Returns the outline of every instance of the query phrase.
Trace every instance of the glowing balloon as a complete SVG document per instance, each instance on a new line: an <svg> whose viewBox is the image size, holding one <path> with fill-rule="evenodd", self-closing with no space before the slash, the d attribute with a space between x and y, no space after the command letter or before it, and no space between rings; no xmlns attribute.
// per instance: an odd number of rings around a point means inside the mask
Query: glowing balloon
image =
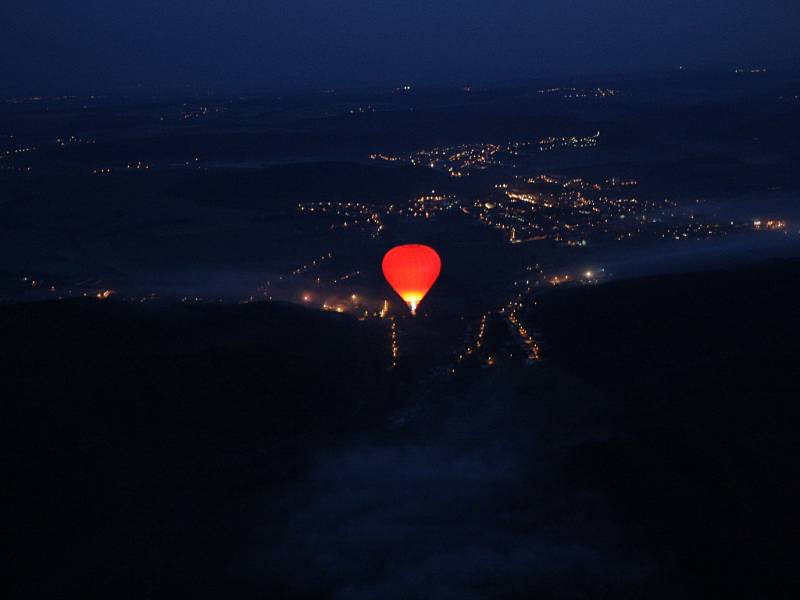
<svg viewBox="0 0 800 600"><path fill-rule="evenodd" d="M394 247L385 254L382 261L383 274L390 285L408 305L413 316L418 305L429 291L439 276L441 268L441 260L436 251L427 246L419 244L409 244Z"/></svg>

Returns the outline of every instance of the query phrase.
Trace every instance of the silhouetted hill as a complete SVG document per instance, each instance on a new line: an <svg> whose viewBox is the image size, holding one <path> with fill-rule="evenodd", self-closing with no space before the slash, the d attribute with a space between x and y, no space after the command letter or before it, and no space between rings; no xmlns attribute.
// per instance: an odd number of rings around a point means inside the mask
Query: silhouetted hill
<svg viewBox="0 0 800 600"><path fill-rule="evenodd" d="M578 454L577 469L614 497L632 527L653 551L673 566L675 576L705 597L720 594L730 597L789 597L788 589L798 590L795 572L796 544L792 532L800 526L796 510L800 477L797 430L800 425L800 382L796 376L797 342L800 337L797 300L800 289L800 261L791 260L726 271L656 277L555 292L544 298L539 316L550 344L550 361L596 387L618 434L607 442L587 445Z"/></svg>
<svg viewBox="0 0 800 600"><path fill-rule="evenodd" d="M366 325L353 328L350 318L272 304L232 306L193 305L130 305L109 301L68 301L5 306L0 310L3 429L13 524L5 530L6 542L13 550L9 566L16 571L19 594L114 588L134 575L140 583L158 552L151 540L182 539L197 510L206 511L236 495L239 485L276 489L293 478L311 448L322 448L367 427L392 404L386 384L389 360L384 330Z"/></svg>

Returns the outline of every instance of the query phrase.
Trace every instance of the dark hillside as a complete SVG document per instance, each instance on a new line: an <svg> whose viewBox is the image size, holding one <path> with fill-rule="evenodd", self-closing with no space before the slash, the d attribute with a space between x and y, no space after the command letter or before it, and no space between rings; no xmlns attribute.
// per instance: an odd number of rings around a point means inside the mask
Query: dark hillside
<svg viewBox="0 0 800 600"><path fill-rule="evenodd" d="M703 595L786 597L779 592L785 585L797 589L793 532L800 526L796 506L800 484L800 450L797 433L800 422L800 380L796 377L800 318L796 303L800 289L800 262L782 261L744 269L633 280L553 293L542 302L541 322L550 343L550 361L597 387L617 433L609 442L589 445L579 452L577 467L613 497L628 516L630 523L650 548L671 563L679 577Z"/></svg>
<svg viewBox="0 0 800 600"><path fill-rule="evenodd" d="M366 428L393 403L386 395L389 363L383 329L371 326L353 327L349 318L266 304L238 306L185 305L150 307L115 302L68 302L11 305L0 310L0 329L3 333L0 395L3 399L3 438L6 445L7 481L13 481L11 524L4 533L12 551L10 568L21 570L17 578L20 593L102 588L134 577L141 582L152 565L169 560L160 554L191 551L181 545L200 540L214 529L215 543L204 554L210 562L236 528L234 503L245 486L264 490L279 489L301 469L309 447L317 450L346 439L358 428ZM224 532L206 520L222 510L229 514ZM25 572L41 564L43 571Z"/></svg>

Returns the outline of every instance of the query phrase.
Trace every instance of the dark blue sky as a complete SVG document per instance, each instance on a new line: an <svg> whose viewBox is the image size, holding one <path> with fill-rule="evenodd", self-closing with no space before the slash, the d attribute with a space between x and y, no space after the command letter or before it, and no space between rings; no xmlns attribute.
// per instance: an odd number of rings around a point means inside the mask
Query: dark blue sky
<svg viewBox="0 0 800 600"><path fill-rule="evenodd" d="M103 91L138 84L146 86L189 85L218 89L315 87L366 84L487 82L539 76L623 72L689 66L756 65L797 65L800 2L793 0L234 0L212 2L208 0L32 0L28 2L3 2L0 8L0 90L7 92Z"/></svg>

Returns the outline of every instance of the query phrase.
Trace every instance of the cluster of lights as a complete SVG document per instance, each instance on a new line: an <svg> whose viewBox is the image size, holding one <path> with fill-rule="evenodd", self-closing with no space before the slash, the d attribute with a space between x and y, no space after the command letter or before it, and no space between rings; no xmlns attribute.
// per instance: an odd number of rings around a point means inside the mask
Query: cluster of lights
<svg viewBox="0 0 800 600"><path fill-rule="evenodd" d="M212 114L216 114L224 112L227 109L223 106L217 106L213 107L205 106L199 106L198 108L185 111L180 114L180 119L183 120L198 119L206 117Z"/></svg>
<svg viewBox="0 0 800 600"><path fill-rule="evenodd" d="M391 156L380 153L370 154L370 159L395 162L399 161L413 165L445 170L451 177L462 177L469 174L473 170L483 170L493 166L502 166L506 164L504 157L510 157L517 156L521 149L531 146L533 142L507 142L502 144L486 143L467 144L456 146L437 147L420 150L406 156Z"/></svg>
<svg viewBox="0 0 800 600"><path fill-rule="evenodd" d="M635 180L610 179L602 183L588 181L578 177L571 178L544 174L522 179L515 185L503 184L495 185L492 200L478 200L474 205L478 218L486 225L507 232L509 242L516 244L533 241L550 240L572 246L585 246L590 235L618 236L621 229L626 235L633 229L638 234L644 233L648 214L667 211L676 204L666 199L662 201L644 200L624 194L623 190L637 184Z"/></svg>
<svg viewBox="0 0 800 600"><path fill-rule="evenodd" d="M74 135L70 135L69 137L56 139L56 144L61 147L64 147L72 145L89 144L93 144L96 142L94 140L81 138Z"/></svg>
<svg viewBox="0 0 800 600"><path fill-rule="evenodd" d="M539 145L540 151L550 151L562 148L592 148L597 146L600 138L600 133L599 131L593 135L587 136L579 136L547 137L540 140Z"/></svg>
<svg viewBox="0 0 800 600"><path fill-rule="evenodd" d="M727 221L723 223L707 222L690 213L688 222L680 223L664 223L659 220L654 220L648 225L654 234L664 239L671 239L675 241L681 241L707 239L716 236L725 236L732 233L752 230L761 231L787 231L787 221L777 219L762 221L757 219L752 221ZM620 234L616 239L626 239L631 235Z"/></svg>
<svg viewBox="0 0 800 600"><path fill-rule="evenodd" d="M603 98L617 96L620 91L610 88L589 88L587 89L571 87L556 87L538 90L538 93L544 95L555 95L566 99L587 98Z"/></svg>
<svg viewBox="0 0 800 600"><path fill-rule="evenodd" d="M212 302L221 303L224 301L220 298L208 298L200 296L185 296L180 299L181 303L208 303Z"/></svg>
<svg viewBox="0 0 800 600"><path fill-rule="evenodd" d="M349 114L352 115L362 114L369 113L374 113L377 109L371 105L364 106L359 106L355 108L349 110Z"/></svg>
<svg viewBox="0 0 800 600"><path fill-rule="evenodd" d="M753 227L757 230L769 230L776 231L785 230L787 226L786 221L782 220L768 220L764 221L758 220L753 220Z"/></svg>
<svg viewBox="0 0 800 600"><path fill-rule="evenodd" d="M288 274L278 276L278 282L284 283L295 277L303 275L317 268L323 264L333 259L333 253L330 252L315 259L310 262L299 266L292 270ZM269 300L273 300L272 289L272 281L266 281L257 288L257 293ZM310 302L310 297L306 292L303 296L303 302ZM321 284L321 280L318 276L315 281L317 284Z"/></svg>
<svg viewBox="0 0 800 600"><path fill-rule="evenodd" d="M536 283L529 278L514 282L514 286L518 290L510 301L498 310L497 313L504 316L512 335L523 348L528 363L541 360L541 350L539 345L521 322L517 312L523 306L526 299L530 298ZM458 356L455 365L450 368L450 373L454 374L458 365L463 363L470 356L485 356L484 368L497 364L497 358L493 353L486 354L485 339L490 312L481 316L475 337ZM535 271L541 278L542 274L539 264L525 268L529 272Z"/></svg>
<svg viewBox="0 0 800 600"><path fill-rule="evenodd" d="M127 302L134 303L142 303L155 301L159 299L158 293L150 293L144 296L130 296L125 299Z"/></svg>
<svg viewBox="0 0 800 600"><path fill-rule="evenodd" d="M392 366L393 368L397 366L397 361L399 354L399 340L398 329L396 319L392 318L391 323L391 341L390 348L392 360Z"/></svg>
<svg viewBox="0 0 800 600"><path fill-rule="evenodd" d="M378 161L393 162L397 162L403 160L399 157L392 156L381 153L373 153L368 156L372 160Z"/></svg>
<svg viewBox="0 0 800 600"><path fill-rule="evenodd" d="M474 338L458 356L455 363L460 364L468 357L479 350L483 346L487 328L488 314L483 314L480 319L476 334ZM451 367L450 371L451 374L455 373L455 367Z"/></svg>
<svg viewBox="0 0 800 600"><path fill-rule="evenodd" d="M4 161L7 159L12 159L20 155L23 155L35 151L37 148L33 146L21 147L4 151L0 151L0 161ZM0 164L0 170L12 172L31 172L31 166L16 166L12 164ZM13 134L8 139L14 139Z"/></svg>
<svg viewBox="0 0 800 600"><path fill-rule="evenodd" d="M355 202L318 202L314 203L301 203L297 205L298 212L339 217L345 219L328 226L332 230L340 228L365 227L373 228L373 237L377 237L384 227L381 217L381 209L373 205Z"/></svg>
<svg viewBox="0 0 800 600"><path fill-rule="evenodd" d="M19 167L0 164L0 170L4 171L15 172L29 172L33 169L29 166ZM1 161L3 157L0 156Z"/></svg>
<svg viewBox="0 0 800 600"><path fill-rule="evenodd" d="M387 300L384 300L382 306L379 310L372 310L363 302L358 294L352 293L344 299L342 296L329 297L317 304L321 300L317 300L322 294L313 294L309 292L303 292L300 296L301 301L305 304L311 306L318 306L322 311L341 313L351 313L356 315L359 320L364 320L370 318L384 318L388 316L389 305ZM252 296L249 301L253 301Z"/></svg>
<svg viewBox="0 0 800 600"><path fill-rule="evenodd" d="M21 104L45 101L46 102L57 102L61 101L76 100L80 96L72 95L42 96L38 95L32 96L20 96L8 98L4 102L11 104ZM95 95L91 95L85 98L93 100L97 97Z"/></svg>
<svg viewBox="0 0 800 600"><path fill-rule="evenodd" d="M454 196L443 194L437 194L434 190L429 194L419 196L410 200L408 210L408 215L415 218L429 218L435 214L448 211L459 206Z"/></svg>
<svg viewBox="0 0 800 600"><path fill-rule="evenodd" d="M330 260L333 258L333 254L329 252L329 253L323 255L318 258L313 260L309 263L300 266L291 271L290 274L292 276L296 276L304 274L318 267L325 262Z"/></svg>
<svg viewBox="0 0 800 600"><path fill-rule="evenodd" d="M13 149L5 150L2 156L12 157L12 156L24 154L36 151L38 149L34 146L27 147L21 147Z"/></svg>
<svg viewBox="0 0 800 600"><path fill-rule="evenodd" d="M322 309L326 311L331 311L339 313L345 312L345 307L340 304L333 305L326 302L322 304Z"/></svg>
<svg viewBox="0 0 800 600"><path fill-rule="evenodd" d="M629 187L633 187L639 184L638 180L632 179L624 179L613 177L608 178L604 181L605 185L611 188L622 187L622 188Z"/></svg>
<svg viewBox="0 0 800 600"><path fill-rule="evenodd" d="M10 98L5 100L6 103L13 104L19 104L35 102L39 102L47 98L40 96L22 96L20 97L16 97Z"/></svg>
<svg viewBox="0 0 800 600"><path fill-rule="evenodd" d="M521 322L516 312L516 305L511 305L507 312L507 319L510 325L517 335L526 353L528 361L537 361L541 359L541 351L539 346L534 339L528 332Z"/></svg>
<svg viewBox="0 0 800 600"><path fill-rule="evenodd" d="M333 279L332 282L334 285L348 281L362 274L360 270L357 270L340 276Z"/></svg>
<svg viewBox="0 0 800 600"><path fill-rule="evenodd" d="M62 300L69 297L95 298L99 300L103 300L107 299L112 295L116 294L116 290L103 288L98 290L92 286L97 284L99 280L89 279L72 285L78 289L77 291L68 287L69 284L59 284L58 288L55 283L50 282L46 282L44 278L25 275L18 280L26 287L32 288L38 292L49 294L56 294L55 299ZM90 287L83 287L87 285Z"/></svg>

